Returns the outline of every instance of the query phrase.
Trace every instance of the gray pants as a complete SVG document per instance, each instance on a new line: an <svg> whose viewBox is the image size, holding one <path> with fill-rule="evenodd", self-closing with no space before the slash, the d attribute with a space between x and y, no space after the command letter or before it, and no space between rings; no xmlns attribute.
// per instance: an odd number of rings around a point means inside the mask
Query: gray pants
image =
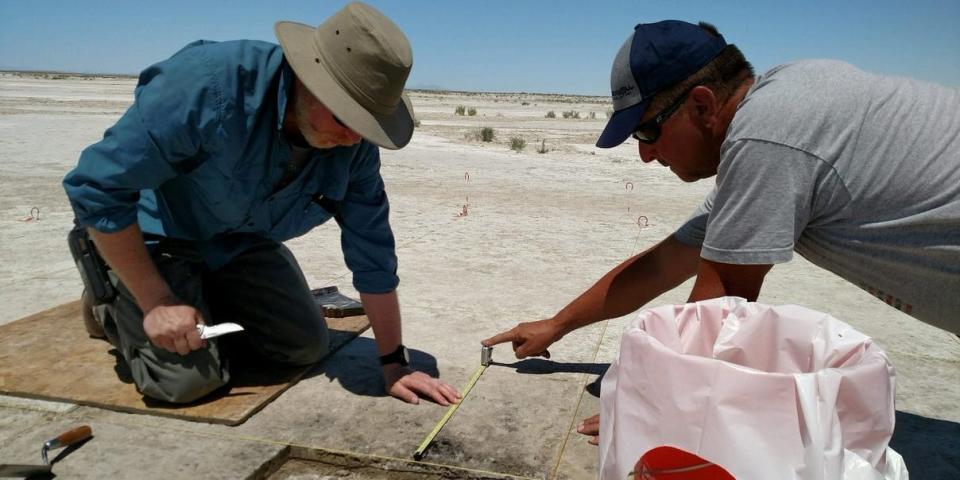
<svg viewBox="0 0 960 480"><path fill-rule="evenodd" d="M314 302L303 274L291 252L282 244L265 239L216 270L208 269L191 243L166 239L151 254L159 271L179 299L199 310L207 323L234 322L243 326L246 331L208 340L208 346L184 356L153 346L143 330L143 313L125 286L110 272L119 295L112 303L94 307L94 313L112 344L116 346L127 362L139 391L147 397L175 403L191 402L226 384L230 379L229 364L274 362L289 365L311 365L328 353L328 332L321 310Z"/></svg>

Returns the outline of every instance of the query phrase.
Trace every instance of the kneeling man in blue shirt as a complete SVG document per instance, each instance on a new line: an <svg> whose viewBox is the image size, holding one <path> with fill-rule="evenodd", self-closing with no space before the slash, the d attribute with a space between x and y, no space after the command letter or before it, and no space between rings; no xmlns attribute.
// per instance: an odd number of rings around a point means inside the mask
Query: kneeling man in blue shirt
<svg viewBox="0 0 960 480"><path fill-rule="evenodd" d="M413 132L412 108L403 90L413 60L410 45L400 29L381 13L362 3L351 3L316 28L292 22L278 22L275 31L281 45L258 41L196 42L141 72L133 104L100 141L84 150L76 167L63 181L79 225L86 228L110 269L110 280L117 292L115 298L92 308L97 325L127 360L138 389L148 397L176 403L192 402L230 381L229 363L251 356L289 365L313 365L328 352L328 331L295 257L281 242L302 235L333 217L341 228L343 254L374 331L388 393L413 404L422 396L444 405L458 401L458 391L440 380L410 368L401 334L395 242L388 220L389 206L380 172L379 147L398 150L407 144ZM239 322L247 333L203 341L197 324Z"/></svg>

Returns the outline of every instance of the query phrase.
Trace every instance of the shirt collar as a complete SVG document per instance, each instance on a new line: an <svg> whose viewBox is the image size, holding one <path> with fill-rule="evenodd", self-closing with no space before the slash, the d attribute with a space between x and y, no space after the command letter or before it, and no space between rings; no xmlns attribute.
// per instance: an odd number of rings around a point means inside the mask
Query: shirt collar
<svg viewBox="0 0 960 480"><path fill-rule="evenodd" d="M285 118L288 97L294 84L294 74L285 57L281 64L279 85L277 99L278 116L276 130L282 131Z"/></svg>

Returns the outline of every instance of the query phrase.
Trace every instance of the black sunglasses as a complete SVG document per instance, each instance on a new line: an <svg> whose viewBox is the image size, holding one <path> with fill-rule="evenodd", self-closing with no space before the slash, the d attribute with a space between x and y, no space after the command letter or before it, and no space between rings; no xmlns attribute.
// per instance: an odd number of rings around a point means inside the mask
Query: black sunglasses
<svg viewBox="0 0 960 480"><path fill-rule="evenodd" d="M633 138L645 144L653 144L658 140L661 134L661 127L679 108L685 101L692 89L700 85L694 85L679 96L669 105L662 110L653 118L645 122L638 125L632 135Z"/></svg>

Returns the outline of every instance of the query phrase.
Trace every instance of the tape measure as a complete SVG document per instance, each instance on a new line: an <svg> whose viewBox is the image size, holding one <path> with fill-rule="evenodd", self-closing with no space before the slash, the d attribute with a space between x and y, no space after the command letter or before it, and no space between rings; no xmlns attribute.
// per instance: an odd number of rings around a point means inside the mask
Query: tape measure
<svg viewBox="0 0 960 480"><path fill-rule="evenodd" d="M482 347L481 356L481 365L473 374L464 390L460 401L451 405L440 420L423 441L416 450L413 455L414 460L419 461L424 457L425 453L437 435L459 407L466 399L468 395L492 360L492 347Z"/></svg>

